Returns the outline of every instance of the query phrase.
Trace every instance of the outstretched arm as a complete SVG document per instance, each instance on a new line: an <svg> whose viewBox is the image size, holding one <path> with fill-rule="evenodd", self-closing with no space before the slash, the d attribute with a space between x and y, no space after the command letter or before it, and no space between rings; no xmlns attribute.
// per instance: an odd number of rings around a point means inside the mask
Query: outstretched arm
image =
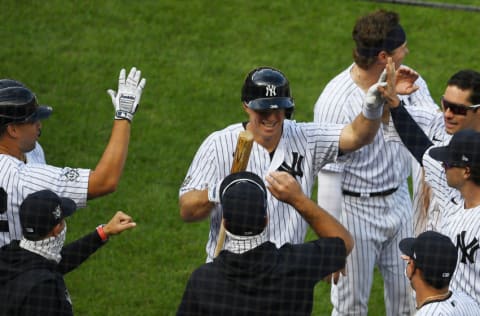
<svg viewBox="0 0 480 316"><path fill-rule="evenodd" d="M345 243L347 254L349 254L353 248L354 242L351 235L342 224L338 222L335 218L308 197L303 192L298 182L289 173L281 171L276 171L268 174L266 178L270 192L278 199L293 206L308 223L319 237L340 237Z"/></svg>
<svg viewBox="0 0 480 316"><path fill-rule="evenodd" d="M397 94L402 91L406 94L412 93L418 89L417 87L412 85L414 81L418 78L418 74L411 69L401 68L396 71L396 76L390 76L386 81L391 81L388 86L396 86L396 80L399 80L398 85L404 88L394 90L381 87L379 89L386 101L386 105L389 107L392 120L399 136L403 143L421 165L423 156L427 149L433 145L433 144L417 123L415 121L404 107ZM387 63L387 71L390 73L395 72L394 63Z"/></svg>
<svg viewBox="0 0 480 316"><path fill-rule="evenodd" d="M131 128L130 124L137 109L146 80L141 78L141 71L133 67L130 72L127 78L125 78L125 69L120 70L118 92L108 90L115 108L115 119L109 141L102 156L94 170L92 170L89 178L88 189L88 199L99 197L115 191L122 175L127 156Z"/></svg>
<svg viewBox="0 0 480 316"><path fill-rule="evenodd" d="M61 254L62 258L58 266L58 270L63 274L65 274L76 268L86 260L103 245L110 236L119 234L136 226L136 224L130 216L120 211L118 211L106 225L100 226L93 232L63 247Z"/></svg>
<svg viewBox="0 0 480 316"><path fill-rule="evenodd" d="M387 81L387 76L393 76L385 71L384 71L377 82L368 89L363 105L362 112L348 125L344 127L341 133L339 143L339 148L342 153L347 153L359 149L359 148L372 142L379 128L383 112L384 97L380 92L379 88L387 85L388 84L392 84L392 80Z"/></svg>

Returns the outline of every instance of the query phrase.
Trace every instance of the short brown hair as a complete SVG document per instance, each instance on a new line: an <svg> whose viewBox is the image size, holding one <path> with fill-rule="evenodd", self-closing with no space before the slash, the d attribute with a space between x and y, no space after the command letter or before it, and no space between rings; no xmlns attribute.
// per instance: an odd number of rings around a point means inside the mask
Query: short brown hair
<svg viewBox="0 0 480 316"><path fill-rule="evenodd" d="M378 52L372 56L366 56L359 54L359 48L368 49L374 49L382 46L383 41L387 38L387 34L392 31L395 27L399 25L399 15L395 12L381 9L368 14L357 19L356 23L352 32L352 37L356 44L356 46L353 50L353 59L358 66L363 69L367 69L376 61ZM387 53L391 54L393 50L391 51L387 51Z"/></svg>

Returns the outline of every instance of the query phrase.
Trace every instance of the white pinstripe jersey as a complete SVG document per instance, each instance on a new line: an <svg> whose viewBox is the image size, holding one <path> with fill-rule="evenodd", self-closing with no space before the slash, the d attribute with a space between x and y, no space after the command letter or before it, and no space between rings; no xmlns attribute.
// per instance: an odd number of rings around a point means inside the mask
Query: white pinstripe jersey
<svg viewBox="0 0 480 316"><path fill-rule="evenodd" d="M448 186L446 178L445 171L439 162L430 157L427 152L424 156L423 161L426 173L426 181L431 185L436 198L439 204L442 216L438 231L449 236L458 249L459 258L456 270L449 286L454 290L464 292L473 298L476 302L480 304L480 254L478 251L480 248L480 205L474 208L468 209L464 209L464 202L458 190Z"/></svg>
<svg viewBox="0 0 480 316"><path fill-rule="evenodd" d="M464 293L460 292L453 291L452 295L448 299L440 301L435 301L427 304L423 306L416 312L415 316L476 316L480 315L480 308L478 304L470 297Z"/></svg>
<svg viewBox="0 0 480 316"><path fill-rule="evenodd" d="M8 220L9 232L0 232L0 247L15 239L20 239L22 235L19 217L18 213L21 202L25 199L27 195L40 190L47 189L51 190L60 196L71 198L76 202L78 207L85 207L87 198L88 182L90 171L89 169L75 169L66 167L62 168L55 167L40 163L29 162L26 164L12 156L0 154L0 187L4 189L7 194L6 205L6 212L0 213L0 221Z"/></svg>
<svg viewBox="0 0 480 316"><path fill-rule="evenodd" d="M331 162L337 160L339 137L344 125L336 124L329 124L299 123L284 119L282 136L271 160L269 152L265 148L254 142L246 170L257 174L263 178L271 171L289 169L296 173L295 177L301 185L303 192L310 197L316 174L326 162ZM202 144L196 154L179 191L179 195L192 190L206 190L209 184L217 184L229 174L239 133L244 129L242 124L238 123L211 134ZM287 242L295 244L303 243L308 226L299 213L291 206L276 199L268 191L268 226L269 240L273 242L279 247ZM212 208L209 239L206 248L209 262L213 258L218 235L221 216L221 206L217 204Z"/></svg>
<svg viewBox="0 0 480 316"><path fill-rule="evenodd" d="M324 169L335 171L344 171L342 183L344 189L351 191L365 193L382 191L398 187L407 179L411 170L411 157L406 149L398 143L389 143L385 142L381 128L372 143L352 153L349 164L328 164ZM328 83L315 104L314 113L314 122L344 123L351 123L357 115L362 112L362 107L366 93L358 87L351 77L352 64ZM431 108L435 106L424 80L420 77L416 82L420 89L408 97L401 97L407 105L426 106Z"/></svg>

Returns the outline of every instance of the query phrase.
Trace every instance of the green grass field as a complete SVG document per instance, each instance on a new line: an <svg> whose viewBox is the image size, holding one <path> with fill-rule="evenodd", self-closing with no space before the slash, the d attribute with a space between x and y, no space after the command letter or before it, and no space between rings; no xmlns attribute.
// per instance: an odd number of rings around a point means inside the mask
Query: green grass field
<svg viewBox="0 0 480 316"><path fill-rule="evenodd" d="M295 118L299 121L312 121L313 106L324 85L351 62L351 30L357 17L378 8L392 9L400 13L402 24L407 32L410 53L405 62L419 71L426 80L434 99L439 101L449 76L463 68L480 69L480 13L446 10L349 0L222 1L218 0L84 1L24 1L2 0L1 18L0 77L21 80L36 92L40 102L54 107L54 114L45 122L41 141L51 165L94 168L108 139L113 119L113 107L105 90L116 87L119 68L137 66L147 79L140 109L134 119L128 160L118 191L111 195L93 201L68 221L68 241L81 236L107 220L119 209L135 217L138 227L115 238L81 267L66 277L77 315L170 315L175 313L190 273L205 260L205 245L208 233L208 221L185 225L178 215L178 190L196 150L208 133L245 118L240 101L240 88L245 75L253 66L268 65L281 69L288 76L296 103ZM331 309L328 284L319 284L316 291L314 315L328 315ZM382 280L377 273L370 305L370 315L384 315ZM480 1L462 1L466 4L480 5Z"/></svg>

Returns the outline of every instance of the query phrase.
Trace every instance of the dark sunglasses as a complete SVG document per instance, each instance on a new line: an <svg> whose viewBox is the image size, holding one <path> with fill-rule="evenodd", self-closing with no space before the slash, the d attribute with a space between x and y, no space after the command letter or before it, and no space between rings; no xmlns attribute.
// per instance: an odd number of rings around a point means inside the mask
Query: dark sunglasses
<svg viewBox="0 0 480 316"><path fill-rule="evenodd" d="M457 115L466 115L468 110L472 110L476 109L480 107L480 104L469 106L454 103L447 101L442 95L441 102L444 112L448 109L454 114Z"/></svg>
<svg viewBox="0 0 480 316"><path fill-rule="evenodd" d="M443 168L446 170L456 167L459 168L464 168L467 166L464 164L455 163L451 163L444 161L442 163Z"/></svg>

